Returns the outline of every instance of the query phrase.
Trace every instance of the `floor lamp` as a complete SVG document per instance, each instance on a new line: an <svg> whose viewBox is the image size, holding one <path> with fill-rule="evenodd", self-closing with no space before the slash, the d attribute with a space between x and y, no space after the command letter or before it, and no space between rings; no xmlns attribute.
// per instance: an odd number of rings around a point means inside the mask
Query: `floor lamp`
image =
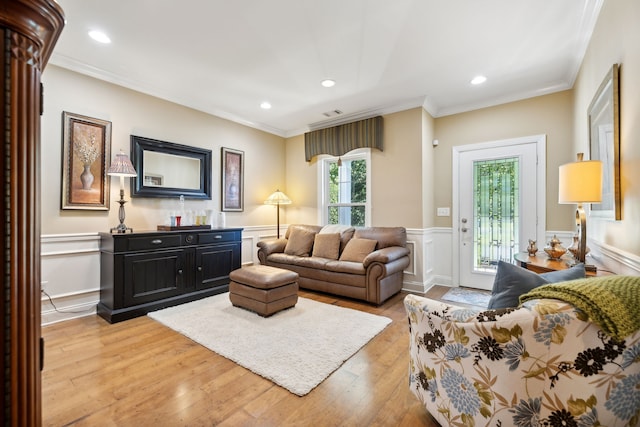
<svg viewBox="0 0 640 427"><path fill-rule="evenodd" d="M278 190L277 190L272 194L265 200L264 204L272 205L276 205L277 209L277 238L280 239L280 205L287 205L293 203L285 194Z"/></svg>
<svg viewBox="0 0 640 427"><path fill-rule="evenodd" d="M118 226L111 229L111 233L125 233L129 231L133 232L132 228L127 227L124 223L125 217L125 212L124 205L126 202L124 199L124 177L137 177L137 173L130 160L127 155L120 151L120 153L116 155L107 172L107 175L120 177L120 200L117 201L120 205L119 210L119 220L120 222Z"/></svg>
<svg viewBox="0 0 640 427"><path fill-rule="evenodd" d="M559 204L577 204L576 217L576 224L578 228L579 240L578 248L576 258L576 262L585 262L586 250L586 216L583 207L583 203L600 203L602 200L602 162L594 160L588 161L583 161L583 153L578 153L576 162L561 165L559 169ZM591 270L595 270L595 266L585 266L585 269Z"/></svg>

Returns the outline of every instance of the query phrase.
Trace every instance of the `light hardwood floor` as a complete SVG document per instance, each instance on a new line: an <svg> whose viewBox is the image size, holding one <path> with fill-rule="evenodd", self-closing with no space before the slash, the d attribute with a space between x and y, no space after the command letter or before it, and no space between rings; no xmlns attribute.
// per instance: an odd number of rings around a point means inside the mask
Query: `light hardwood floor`
<svg viewBox="0 0 640 427"><path fill-rule="evenodd" d="M299 397L145 316L112 325L97 316L85 317L43 327L42 332L45 342L45 363L42 377L43 426L197 426L201 425L258 426L438 426L408 388L408 332L403 300L406 293L400 293L379 307L344 298L301 290L299 296L390 317L393 322L316 388L304 397ZM448 288L434 286L426 296L438 299Z"/></svg>

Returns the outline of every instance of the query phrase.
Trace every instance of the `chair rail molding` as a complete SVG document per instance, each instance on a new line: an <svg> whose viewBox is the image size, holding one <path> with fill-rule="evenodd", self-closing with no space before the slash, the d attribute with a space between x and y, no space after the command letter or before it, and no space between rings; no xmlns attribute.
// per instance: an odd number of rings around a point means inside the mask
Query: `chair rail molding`
<svg viewBox="0 0 640 427"><path fill-rule="evenodd" d="M640 257L595 240L589 240L588 244L592 251L587 255L593 257L606 266L607 269L619 275L640 275Z"/></svg>

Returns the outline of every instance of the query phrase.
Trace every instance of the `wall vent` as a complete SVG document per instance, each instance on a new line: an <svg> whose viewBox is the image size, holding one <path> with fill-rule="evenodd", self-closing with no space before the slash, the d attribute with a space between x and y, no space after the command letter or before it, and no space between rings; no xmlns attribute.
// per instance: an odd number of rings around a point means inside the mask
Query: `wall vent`
<svg viewBox="0 0 640 427"><path fill-rule="evenodd" d="M329 118L332 117L334 117L342 114L344 113L340 110L336 109L326 112L324 112L323 115Z"/></svg>

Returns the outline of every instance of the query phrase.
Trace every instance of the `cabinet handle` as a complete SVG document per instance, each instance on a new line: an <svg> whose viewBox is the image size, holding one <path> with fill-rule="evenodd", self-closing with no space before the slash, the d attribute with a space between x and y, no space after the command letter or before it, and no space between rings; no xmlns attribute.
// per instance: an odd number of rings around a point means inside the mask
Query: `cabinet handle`
<svg viewBox="0 0 640 427"><path fill-rule="evenodd" d="M214 238L217 239L222 239L222 236L220 235L215 235Z"/></svg>
<svg viewBox="0 0 640 427"><path fill-rule="evenodd" d="M200 272L202 271L202 266L198 266L197 270Z"/></svg>
<svg viewBox="0 0 640 427"><path fill-rule="evenodd" d="M178 275L182 275L183 273L183 271L184 270L180 269L177 271Z"/></svg>
<svg viewBox="0 0 640 427"><path fill-rule="evenodd" d="M162 244L162 240L160 239L155 239L151 241L151 244L157 245Z"/></svg>

